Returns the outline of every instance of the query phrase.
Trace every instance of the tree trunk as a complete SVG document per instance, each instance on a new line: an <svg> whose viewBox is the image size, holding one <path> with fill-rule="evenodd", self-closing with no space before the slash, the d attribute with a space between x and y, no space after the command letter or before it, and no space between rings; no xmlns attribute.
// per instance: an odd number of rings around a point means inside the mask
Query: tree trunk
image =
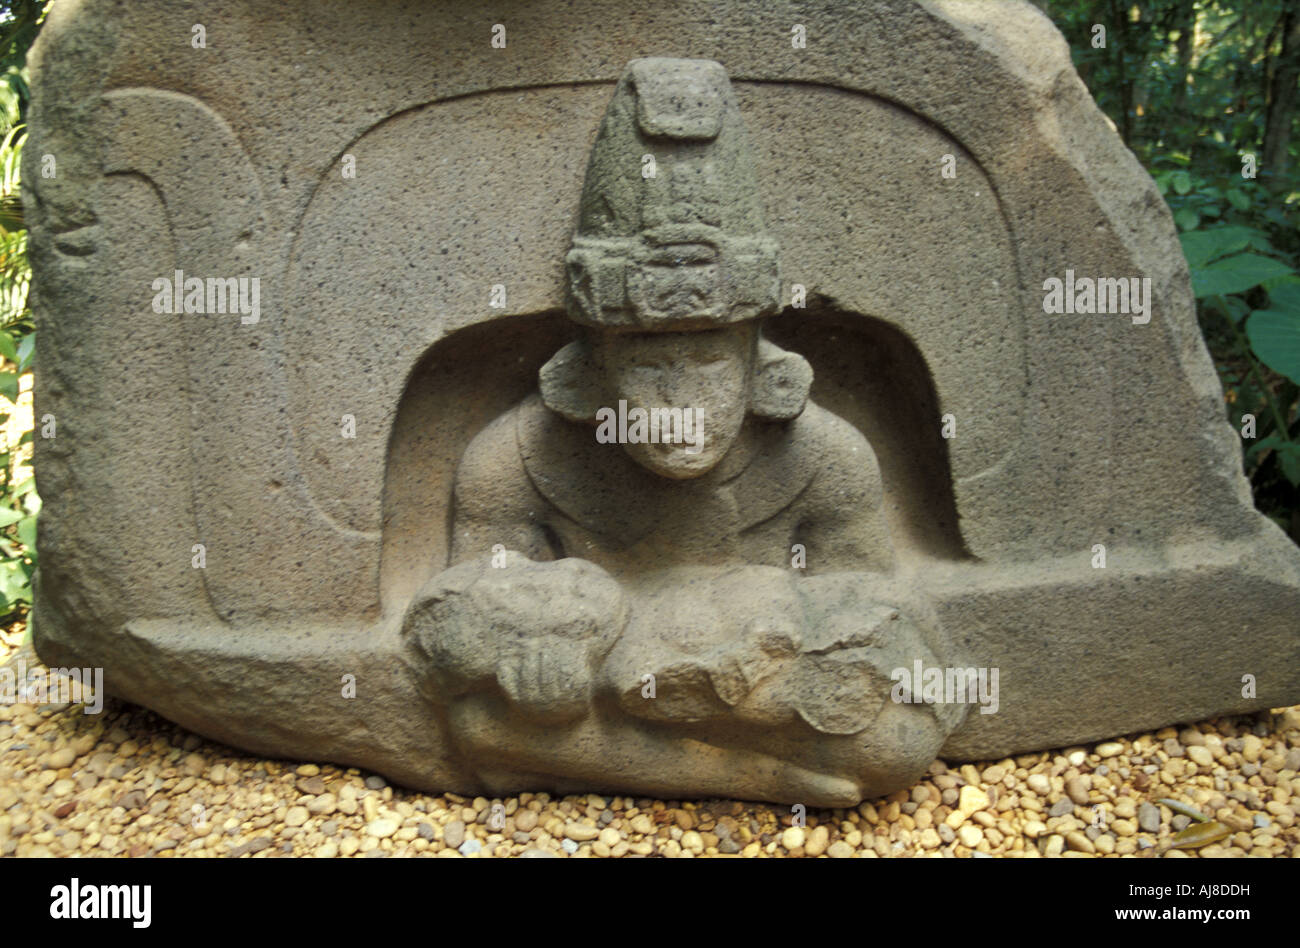
<svg viewBox="0 0 1300 948"><path fill-rule="evenodd" d="M1291 131L1297 96L1297 87L1300 83L1300 13L1294 0L1287 4L1281 24L1282 48L1276 61L1269 89L1269 99L1260 170L1267 171L1271 189L1280 191L1286 189Z"/></svg>
<svg viewBox="0 0 1300 948"><path fill-rule="evenodd" d="M1126 61L1127 43L1129 32L1125 7L1117 0L1110 0L1110 27L1113 38L1107 44L1114 47L1116 60L1120 102L1120 114L1119 132L1125 144L1132 148L1133 126L1133 88L1128 78Z"/></svg>
<svg viewBox="0 0 1300 948"><path fill-rule="evenodd" d="M1176 51L1179 70L1179 80L1173 103L1173 113L1178 120L1186 117L1186 103L1194 49L1193 41L1198 14L1194 4L1189 1L1181 11L1180 21L1177 25L1178 37L1176 44Z"/></svg>

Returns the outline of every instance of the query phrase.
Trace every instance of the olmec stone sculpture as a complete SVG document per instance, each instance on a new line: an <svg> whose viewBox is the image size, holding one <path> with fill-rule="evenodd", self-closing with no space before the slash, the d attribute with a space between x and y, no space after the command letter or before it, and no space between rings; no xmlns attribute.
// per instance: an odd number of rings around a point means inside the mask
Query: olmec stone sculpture
<svg viewBox="0 0 1300 948"><path fill-rule="evenodd" d="M805 48L758 1L683 5L670 16L543 2L511 14L504 50L489 43L492 25L457 4L398 3L359 34L316 10L328 57L285 16L210 10L207 50L176 42L191 29L147 2L122 9L95 0L52 14L36 53L30 161L56 154L58 177L27 169L38 319L37 412L58 418L58 438L36 445L43 510L34 641L49 663L104 666L109 689L210 736L262 753L360 764L414 787L497 794L526 789L755 798L840 807L908 785L934 758L981 759L1300 700L1300 552L1252 506L1218 384L1196 327L1186 268L1162 200L1088 98L1053 27L1028 5L906 2L810 8ZM1067 273L1150 280L1149 319L1045 313L1042 286ZM266 48L305 77L287 86L264 70L230 70Z"/></svg>
<svg viewBox="0 0 1300 948"><path fill-rule="evenodd" d="M474 438L457 473L452 531L452 568L420 591L407 624L430 676L429 700L447 702L453 738L500 787L565 778L600 782L608 760L622 758L625 778L643 784L711 775L719 786L738 780L768 796L844 804L919 777L966 708L889 702L891 670L924 655L926 667L939 665L924 637L894 606L905 593L882 583L896 562L882 513L880 473L871 446L852 425L807 401L813 373L805 359L763 340L756 320L779 311L778 250L766 234L743 127L722 66L701 60L643 59L632 62L616 89L588 167L577 236L567 259L571 317L587 330L540 369L541 388ZM622 438L606 444L592 434L618 404ZM664 178L643 176L640 156L656 149ZM790 569L800 550L814 550L815 568Z"/></svg>

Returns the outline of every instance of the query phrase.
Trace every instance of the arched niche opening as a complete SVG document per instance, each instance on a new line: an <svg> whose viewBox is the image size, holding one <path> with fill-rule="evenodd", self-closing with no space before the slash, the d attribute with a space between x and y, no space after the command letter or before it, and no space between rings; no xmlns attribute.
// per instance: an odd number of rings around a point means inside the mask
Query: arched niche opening
<svg viewBox="0 0 1300 948"><path fill-rule="evenodd" d="M574 338L575 329L560 310L476 324L443 337L420 358L405 384L389 443L383 499L381 590L385 611L401 610L427 578L448 565L452 502L456 467L475 434L537 388L537 371L557 350ZM900 557L913 559L966 557L958 525L946 445L941 435L937 395L925 360L906 334L883 320L840 311L816 300L807 309L789 310L767 321L763 331L774 343L802 354L814 367L813 400L856 426L872 444L882 469L887 520Z"/></svg>
<svg viewBox="0 0 1300 948"><path fill-rule="evenodd" d="M428 577L448 566L452 490L457 466L472 438L490 422L538 387L537 371L556 351L574 338L574 327L559 310L482 322L451 333L436 342L414 365L402 393L388 445L384 483L380 586L384 611L401 610Z"/></svg>
<svg viewBox="0 0 1300 948"><path fill-rule="evenodd" d="M969 557L960 534L946 440L942 436L939 406L932 375L921 352L907 335L885 320L839 310L827 301L813 298L806 309L787 309L767 321L763 332L773 343L801 354L811 363L815 375L811 393L813 401L855 425L870 442L878 458L882 474L887 522L899 556L905 559L961 559Z"/></svg>

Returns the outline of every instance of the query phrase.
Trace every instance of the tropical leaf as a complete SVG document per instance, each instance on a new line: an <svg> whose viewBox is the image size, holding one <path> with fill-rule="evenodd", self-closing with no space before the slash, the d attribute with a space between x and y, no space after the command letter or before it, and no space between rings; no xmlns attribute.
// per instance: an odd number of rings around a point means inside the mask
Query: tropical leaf
<svg viewBox="0 0 1300 948"><path fill-rule="evenodd" d="M1196 298L1217 295L1225 295L1244 292L1269 280L1294 273L1291 267L1275 259L1254 253L1244 252L1227 257L1201 268L1192 270L1193 286Z"/></svg>
<svg viewBox="0 0 1300 948"><path fill-rule="evenodd" d="M1190 268L1196 269L1224 256L1244 250L1249 246L1253 246L1252 241L1266 237L1261 232L1251 228L1239 226L1222 226L1200 230L1185 232L1178 236Z"/></svg>
<svg viewBox="0 0 1300 948"><path fill-rule="evenodd" d="M1274 310L1256 310L1247 321L1246 330L1252 349L1261 361L1270 368L1300 384L1300 316L1293 312L1285 312Z"/></svg>

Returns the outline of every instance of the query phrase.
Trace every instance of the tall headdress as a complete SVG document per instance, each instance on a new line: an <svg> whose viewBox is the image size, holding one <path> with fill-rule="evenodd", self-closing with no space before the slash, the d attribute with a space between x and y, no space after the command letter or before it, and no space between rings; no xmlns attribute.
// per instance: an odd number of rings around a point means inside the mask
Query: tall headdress
<svg viewBox="0 0 1300 948"><path fill-rule="evenodd" d="M631 61L619 81L592 150L583 189L578 228L566 260L569 317L576 323L599 330L645 332L711 329L777 313L780 290L777 243L766 234L751 150L726 72L716 61L650 58ZM565 347L538 372L542 397L549 408L572 420L593 423L596 409L609 403L585 339ZM760 339L750 403L752 413L773 420L792 420L804 410L813 373L805 359Z"/></svg>
<svg viewBox="0 0 1300 948"><path fill-rule="evenodd" d="M713 61L653 58L631 61L620 80L599 131L586 173L578 227L567 261L570 319L588 326L639 331L676 331L716 327L775 313L779 306L777 243L766 235L750 147L726 72Z"/></svg>

